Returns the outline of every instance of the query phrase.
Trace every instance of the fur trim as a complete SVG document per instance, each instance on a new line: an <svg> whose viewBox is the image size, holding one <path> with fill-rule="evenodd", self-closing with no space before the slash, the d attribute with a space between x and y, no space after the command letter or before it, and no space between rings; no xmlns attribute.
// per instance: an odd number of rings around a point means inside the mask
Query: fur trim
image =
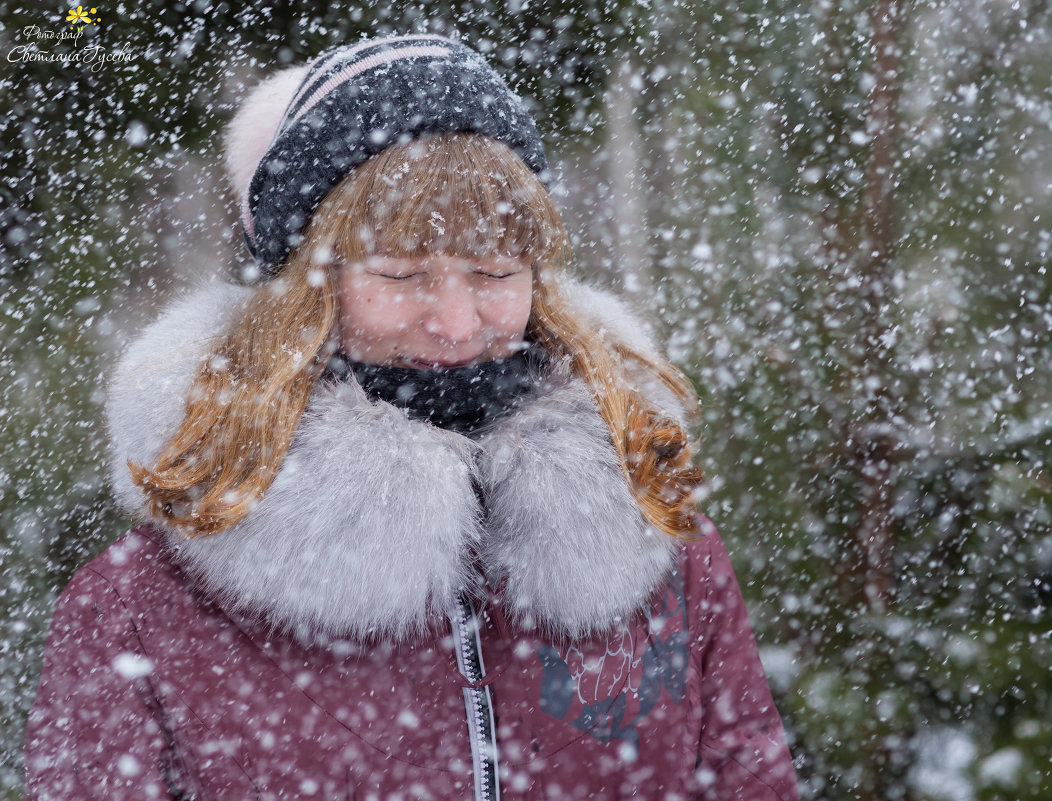
<svg viewBox="0 0 1052 801"><path fill-rule="evenodd" d="M450 609L458 593L473 586L473 555L478 554L490 579L503 581L508 608L519 623L574 636L605 629L643 605L675 561L675 542L648 526L627 486L607 431L584 382L556 363L533 398L475 440L410 419L390 404L370 401L356 383L318 384L273 485L240 523L213 537L189 539L176 530L164 532L178 559L225 609L259 617L302 638L402 639L422 629L434 616ZM131 345L118 364L107 402L113 487L119 500L136 514L145 515L145 497L131 482L125 462L152 463L179 423L193 375L252 289L216 284L178 301ZM487 504L489 519L483 524L476 486Z"/></svg>
<svg viewBox="0 0 1052 801"><path fill-rule="evenodd" d="M308 65L300 65L282 70L263 80L253 88L241 103L238 110L225 129L223 146L224 160L227 176L239 202L245 197L257 166L270 146L286 109L307 72Z"/></svg>
<svg viewBox="0 0 1052 801"><path fill-rule="evenodd" d="M558 285L559 290L574 311L611 343L616 342L633 349L650 358L660 359L664 356L656 343L656 339L651 325L623 299L609 292L583 283L571 278L564 278ZM642 393L655 408L678 422L685 431L689 431L691 414L696 410L685 408L682 402L663 382L648 371L630 367L628 373L634 387Z"/></svg>
<svg viewBox="0 0 1052 801"><path fill-rule="evenodd" d="M183 540L180 555L226 607L250 613L263 611L271 624L306 637L399 639L420 632L434 615L451 609L459 592L470 586L470 552L477 549L481 538L478 503L471 482L474 443L463 437L407 418L401 411L386 403L371 404L358 384L322 384L314 394L277 478L247 517L215 537Z"/></svg>
<svg viewBox="0 0 1052 801"><path fill-rule="evenodd" d="M110 478L117 500L126 509L140 515L145 513L145 496L132 482L126 463L154 464L164 445L176 430L185 410L185 398L192 379L207 356L217 344L227 319L252 294L249 289L223 283L201 289L176 300L165 314L148 326L127 348L119 360L110 383L105 407L110 445Z"/></svg>
<svg viewBox="0 0 1052 801"><path fill-rule="evenodd" d="M479 473L487 508L487 532L480 561L493 576L506 579L503 603L520 625L531 628L539 626L577 637L608 628L642 606L671 567L676 541L649 526L627 484L608 429L583 381L571 378L567 367L559 366L561 374L548 378L556 385L480 440Z"/></svg>
<svg viewBox="0 0 1052 801"><path fill-rule="evenodd" d="M626 300L609 292L564 276L557 284L558 290L569 302L574 311L600 332L602 337L622 343L652 358L661 358L651 325L632 309Z"/></svg>

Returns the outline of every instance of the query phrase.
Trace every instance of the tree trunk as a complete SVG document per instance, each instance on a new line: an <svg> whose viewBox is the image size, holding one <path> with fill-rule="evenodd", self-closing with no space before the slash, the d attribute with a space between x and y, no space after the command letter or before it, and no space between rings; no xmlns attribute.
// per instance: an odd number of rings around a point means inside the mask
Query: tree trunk
<svg viewBox="0 0 1052 801"><path fill-rule="evenodd" d="M622 54L617 60L606 98L608 137L606 152L607 181L610 188L611 207L610 212L614 241L614 264L624 280L627 293L643 301L648 298L651 286L650 266L647 257L647 224L643 174L641 162L642 139L636 116L636 108L639 91L634 66L629 56Z"/></svg>

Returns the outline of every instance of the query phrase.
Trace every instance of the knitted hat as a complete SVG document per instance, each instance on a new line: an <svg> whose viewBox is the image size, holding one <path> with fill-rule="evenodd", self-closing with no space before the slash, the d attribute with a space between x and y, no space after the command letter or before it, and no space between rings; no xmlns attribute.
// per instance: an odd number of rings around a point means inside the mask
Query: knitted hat
<svg viewBox="0 0 1052 801"><path fill-rule="evenodd" d="M375 39L328 50L308 64L283 70L260 83L245 100L226 131L225 158L228 175L241 203L241 220L248 247L259 263L263 281L274 276L293 247L300 242L303 227L320 202L352 169L390 145L427 132L470 131L492 137L510 147L547 184L548 164L535 123L520 100L479 54L462 44L436 35L410 35Z"/></svg>

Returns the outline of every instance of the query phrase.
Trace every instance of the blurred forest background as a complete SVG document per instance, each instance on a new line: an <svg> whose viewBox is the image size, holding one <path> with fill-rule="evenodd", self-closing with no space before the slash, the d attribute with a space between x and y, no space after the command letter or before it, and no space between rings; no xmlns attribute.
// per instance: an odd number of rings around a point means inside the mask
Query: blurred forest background
<svg viewBox="0 0 1052 801"><path fill-rule="evenodd" d="M700 459L711 485L701 504L729 542L807 799L920 800L1052 799L1052 503L1052 277L1052 10L1040 0L810 0L391 3L278 3L97 3L79 41L41 41L25 29L69 31L68 6L0 4L0 534L0 599L0 799L21 798L21 741L54 600L74 571L127 526L106 491L101 413L106 372L120 346L177 291L248 259L219 162L219 132L244 90L264 71L368 34L427 31L459 35L482 52L531 104L558 175L558 196L576 241L582 276L623 290L655 315L673 358L685 367L701 393ZM95 47L131 58L102 64L18 61L29 50L66 54Z"/></svg>

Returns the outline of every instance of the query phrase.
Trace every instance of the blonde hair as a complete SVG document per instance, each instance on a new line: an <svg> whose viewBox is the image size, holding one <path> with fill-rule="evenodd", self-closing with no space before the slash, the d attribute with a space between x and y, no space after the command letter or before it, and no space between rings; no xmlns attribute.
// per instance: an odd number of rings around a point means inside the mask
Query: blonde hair
<svg viewBox="0 0 1052 801"><path fill-rule="evenodd" d="M335 278L337 264L352 263L376 252L409 257L441 252L476 258L498 253L528 260L533 266L533 298L527 333L553 356L568 358L572 371L587 381L641 511L652 525L673 536L686 537L697 530L693 494L703 477L692 461L688 437L678 422L653 407L634 386L640 373L657 377L692 414L698 402L692 386L675 367L620 343L611 346L573 314L559 290L556 276L569 265L570 247L559 213L535 175L508 147L489 138L468 133L444 133L388 147L350 173L320 204L276 279L258 290L192 381L182 422L152 468L128 463L134 482L144 490L152 516L193 536L218 533L242 519L274 480L315 384L336 347L339 315Z"/></svg>

